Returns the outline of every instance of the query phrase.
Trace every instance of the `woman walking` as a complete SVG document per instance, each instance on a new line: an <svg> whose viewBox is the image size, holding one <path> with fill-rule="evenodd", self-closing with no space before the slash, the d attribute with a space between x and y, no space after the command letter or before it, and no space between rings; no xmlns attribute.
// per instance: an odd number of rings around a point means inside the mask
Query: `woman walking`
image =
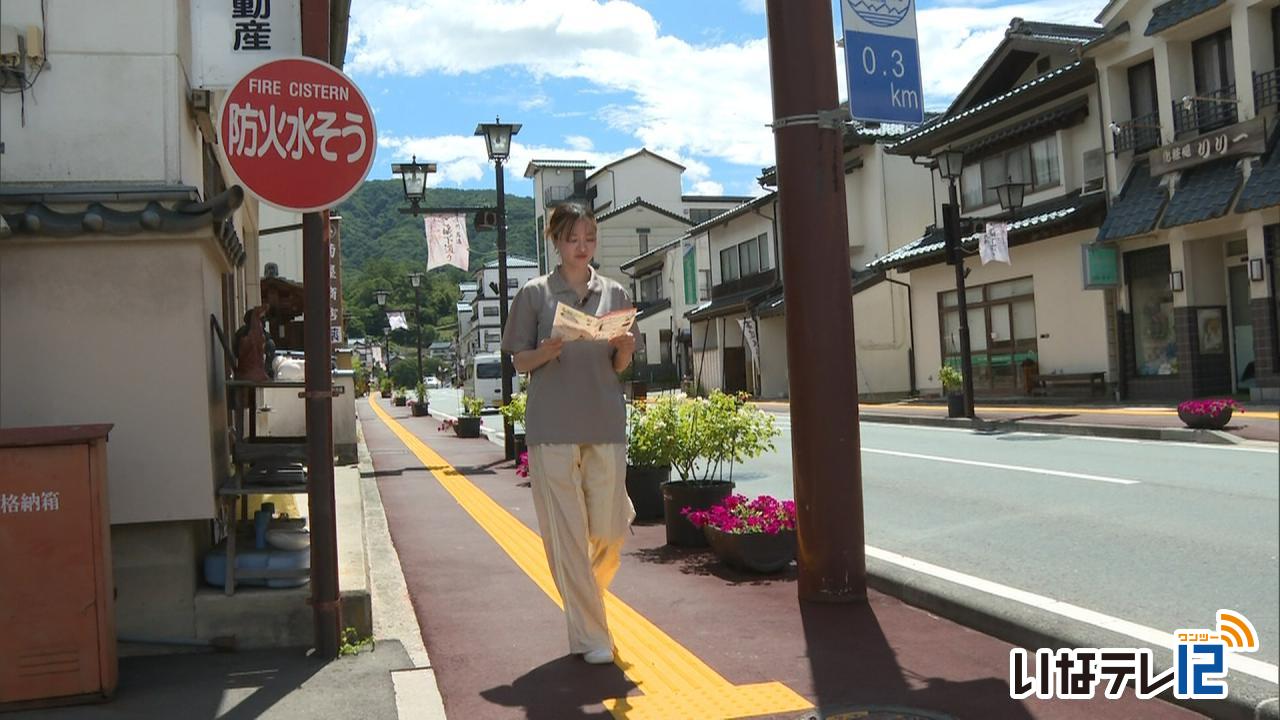
<svg viewBox="0 0 1280 720"><path fill-rule="evenodd" d="M604 594L619 566L621 546L635 512L625 490L626 438L625 406L618 374L630 365L636 342L633 330L604 341L566 341L550 337L557 305L562 302L581 312L596 316L633 307L622 285L598 274L591 265L597 246L597 224L585 207L570 203L555 207L545 229L560 257L560 265L550 273L528 282L513 299L502 340L502 350L511 354L516 372L531 373L527 394L526 431L535 508L549 565L566 613L570 651L582 655L587 663L608 664L614 661L613 644L605 617Z"/></svg>

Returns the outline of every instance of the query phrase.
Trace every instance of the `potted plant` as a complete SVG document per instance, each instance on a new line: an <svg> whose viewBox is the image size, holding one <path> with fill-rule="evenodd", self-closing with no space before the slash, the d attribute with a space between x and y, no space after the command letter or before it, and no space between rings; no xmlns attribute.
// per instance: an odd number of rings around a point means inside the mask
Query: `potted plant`
<svg viewBox="0 0 1280 720"><path fill-rule="evenodd" d="M687 508L695 510L708 509L729 495L733 490L732 469L735 464L755 457L773 448L772 440L779 434L772 417L745 402L745 395L728 395L714 389L707 398L682 399L677 405L674 438L670 452L671 464L680 479L662 484L667 544L690 547L707 546L706 534L691 524L681 512ZM729 470L729 479L723 479L726 464Z"/></svg>
<svg viewBox="0 0 1280 720"><path fill-rule="evenodd" d="M524 429L527 396L523 392L513 395L510 402L499 407L499 411L504 418L511 423L513 427L515 451L518 457L522 452L527 451L526 437Z"/></svg>
<svg viewBox="0 0 1280 720"><path fill-rule="evenodd" d="M394 397L393 401L395 406L400 407L406 406L408 402L407 391L403 388L396 388L394 391Z"/></svg>
<svg viewBox="0 0 1280 720"><path fill-rule="evenodd" d="M943 387L943 391L947 398L949 418L965 417L965 399L962 391L963 383L963 375L956 367L945 365L939 369L938 375Z"/></svg>
<svg viewBox="0 0 1280 720"><path fill-rule="evenodd" d="M427 416L429 413L429 400L427 391L423 382L419 381L415 388L415 399L412 404L412 415L415 417Z"/></svg>
<svg viewBox="0 0 1280 720"><path fill-rule="evenodd" d="M380 383L380 392L382 399L391 398L393 389L392 380L388 377L384 377Z"/></svg>
<svg viewBox="0 0 1280 720"><path fill-rule="evenodd" d="M713 551L722 562L738 570L761 573L777 572L788 566L795 556L796 544L796 513L794 501L781 501L766 495L750 500L741 495L734 494L707 510L687 510L683 512L694 526L702 528Z"/></svg>
<svg viewBox="0 0 1280 720"><path fill-rule="evenodd" d="M1229 398L1189 400L1179 404L1177 409L1180 419L1189 427L1195 429L1222 429L1227 425L1235 411L1244 412L1243 408L1234 400Z"/></svg>
<svg viewBox="0 0 1280 720"><path fill-rule="evenodd" d="M462 399L462 413L454 424L454 429L457 436L461 438L481 438L481 413L484 405L483 400L470 395L464 395Z"/></svg>
<svg viewBox="0 0 1280 720"><path fill-rule="evenodd" d="M661 521L664 516L662 485L670 480L671 464L678 414L679 401L670 395L654 401L636 400L632 403L628 421L627 465L625 482L627 491L635 509L637 521Z"/></svg>

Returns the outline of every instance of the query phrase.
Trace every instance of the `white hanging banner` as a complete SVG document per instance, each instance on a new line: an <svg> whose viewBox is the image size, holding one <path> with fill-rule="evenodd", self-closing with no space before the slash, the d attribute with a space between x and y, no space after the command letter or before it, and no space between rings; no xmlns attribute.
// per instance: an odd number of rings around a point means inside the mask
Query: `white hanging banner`
<svg viewBox="0 0 1280 720"><path fill-rule="evenodd" d="M755 318L741 318L737 320L752 357L754 366L759 367L759 351L757 331Z"/></svg>
<svg viewBox="0 0 1280 720"><path fill-rule="evenodd" d="M392 330L399 329L403 329L407 330L408 328L404 312L389 312L387 315L390 327Z"/></svg>
<svg viewBox="0 0 1280 720"><path fill-rule="evenodd" d="M1008 245L1008 224L1001 222L991 222L986 224L986 228L983 236L980 240L979 249L982 265L994 261L1011 264Z"/></svg>
<svg viewBox="0 0 1280 720"><path fill-rule="evenodd" d="M466 227L466 216L460 212L453 214L427 214L424 220L425 234L428 247L427 270L444 265L453 265L465 271L468 270L469 246Z"/></svg>

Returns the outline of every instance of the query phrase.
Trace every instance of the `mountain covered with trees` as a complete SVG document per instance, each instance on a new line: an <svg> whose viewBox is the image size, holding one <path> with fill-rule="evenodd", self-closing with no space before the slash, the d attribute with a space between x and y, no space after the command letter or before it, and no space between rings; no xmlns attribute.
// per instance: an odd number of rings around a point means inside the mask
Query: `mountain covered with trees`
<svg viewBox="0 0 1280 720"><path fill-rule="evenodd" d="M391 336L392 345L413 348L417 339L414 326L415 294L407 274L426 271L427 253L423 217L399 212L408 205L404 198L402 181L398 179L367 181L337 209L342 218L341 241L344 310L349 313L348 335L353 338L368 336L380 339L387 324L386 310L403 310L411 329L394 331ZM435 340L450 337L455 326L459 283L469 281L473 273L496 258L496 230L476 231L472 211L467 213L470 273L449 266L435 268L426 273L420 291L423 348ZM535 259L534 199L506 194L508 255ZM430 188L424 204L428 209L444 207L491 208L496 207L496 191ZM382 288L391 292L385 309L379 308L373 292Z"/></svg>

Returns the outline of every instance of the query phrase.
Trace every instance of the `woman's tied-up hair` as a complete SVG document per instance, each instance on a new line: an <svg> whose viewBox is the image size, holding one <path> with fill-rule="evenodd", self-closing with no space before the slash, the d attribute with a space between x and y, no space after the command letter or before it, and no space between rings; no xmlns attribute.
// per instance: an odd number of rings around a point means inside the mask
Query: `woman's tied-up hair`
<svg viewBox="0 0 1280 720"><path fill-rule="evenodd" d="M567 240L577 222L584 219L590 222L594 228L596 222L591 210L579 203L570 202L557 205L551 212L546 229L547 236L554 242Z"/></svg>

